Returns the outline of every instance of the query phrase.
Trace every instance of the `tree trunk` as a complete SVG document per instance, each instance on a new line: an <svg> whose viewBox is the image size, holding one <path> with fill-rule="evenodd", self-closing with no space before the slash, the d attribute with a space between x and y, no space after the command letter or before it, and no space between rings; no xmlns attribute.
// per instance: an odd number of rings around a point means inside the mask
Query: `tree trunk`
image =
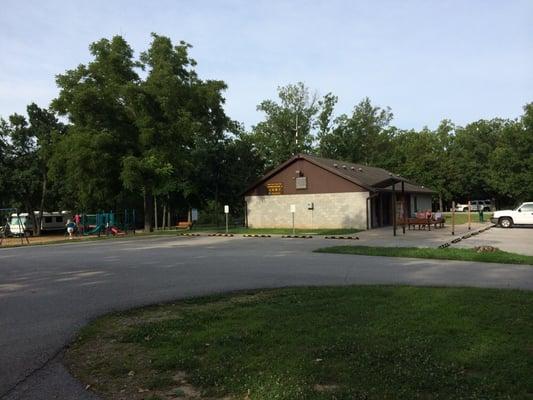
<svg viewBox="0 0 533 400"><path fill-rule="evenodd" d="M43 216L44 205L46 196L47 188L47 177L46 173L43 173L42 191L38 217L38 224L34 229L34 235L36 236L40 236L41 232L41 223Z"/></svg>
<svg viewBox="0 0 533 400"><path fill-rule="evenodd" d="M155 230L158 230L158 221L157 204L157 198L154 194L153 198L154 200L154 226Z"/></svg>
<svg viewBox="0 0 533 400"><path fill-rule="evenodd" d="M219 218L219 199L218 181L215 186L215 211L216 221L216 225L217 229L220 225Z"/></svg>
<svg viewBox="0 0 533 400"><path fill-rule="evenodd" d="M166 220L166 203L163 204L162 219L162 230L165 230Z"/></svg>
<svg viewBox="0 0 533 400"><path fill-rule="evenodd" d="M152 229L153 205L153 197L149 191L145 189L144 192L144 231L146 232L150 232L154 229Z"/></svg>
<svg viewBox="0 0 533 400"><path fill-rule="evenodd" d="M34 212L34 210L33 206L29 201L25 201L25 205L28 213L28 215L32 222L33 227L32 232L32 234L35 234L36 230L38 229L40 233L40 221L37 221L37 218Z"/></svg>

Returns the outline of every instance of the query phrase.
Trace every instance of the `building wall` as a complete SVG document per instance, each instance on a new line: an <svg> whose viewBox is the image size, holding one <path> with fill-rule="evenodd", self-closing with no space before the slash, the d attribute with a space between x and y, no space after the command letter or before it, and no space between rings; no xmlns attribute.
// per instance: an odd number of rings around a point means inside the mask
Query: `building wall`
<svg viewBox="0 0 533 400"><path fill-rule="evenodd" d="M295 220L295 227L304 229L337 228L351 228L366 229L366 199L370 193L367 192L347 192L343 193L319 193L311 194L246 196L248 227L253 228L292 228L292 215L290 211L291 204L296 205ZM308 203L313 203L313 210L308 209Z"/></svg>
<svg viewBox="0 0 533 400"><path fill-rule="evenodd" d="M320 193L364 192L367 190L352 182L339 176L304 159L297 159L277 173L252 189L246 196L257 195L268 195L268 190L267 188L269 184L281 184L283 188L280 195L284 195ZM296 176L307 177L307 187L304 189L296 189Z"/></svg>
<svg viewBox="0 0 533 400"><path fill-rule="evenodd" d="M432 194L424 194L412 193L410 196L411 206L410 211L411 209L411 214L421 211L432 210ZM416 202L416 207L415 205Z"/></svg>

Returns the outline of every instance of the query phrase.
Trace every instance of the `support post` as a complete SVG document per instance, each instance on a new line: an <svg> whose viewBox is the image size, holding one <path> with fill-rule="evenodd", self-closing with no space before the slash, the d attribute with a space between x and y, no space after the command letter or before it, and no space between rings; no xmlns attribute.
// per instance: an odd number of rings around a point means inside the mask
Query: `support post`
<svg viewBox="0 0 533 400"><path fill-rule="evenodd" d="M396 224L397 223L396 218L396 199L395 184L393 184L392 187L392 209L393 229L393 236L396 236L397 227Z"/></svg>
<svg viewBox="0 0 533 400"><path fill-rule="evenodd" d="M224 207L225 219L226 233L227 235L229 231L228 224L229 206L230 205L225 205Z"/></svg>
<svg viewBox="0 0 533 400"><path fill-rule="evenodd" d="M455 201L452 201L452 234L453 236L455 234L454 230L455 232Z"/></svg>
<svg viewBox="0 0 533 400"><path fill-rule="evenodd" d="M383 227L383 198L381 192L379 195L379 207L380 211L379 220L379 227Z"/></svg>
<svg viewBox="0 0 533 400"><path fill-rule="evenodd" d="M292 215L292 231L293 237L295 234L295 218L296 206L295 204L291 204L290 207L290 211Z"/></svg>
<svg viewBox="0 0 533 400"><path fill-rule="evenodd" d="M471 230L471 202L469 199L468 204L468 230Z"/></svg>
<svg viewBox="0 0 533 400"><path fill-rule="evenodd" d="M294 213L292 213L292 233L294 237L295 234L295 226Z"/></svg>
<svg viewBox="0 0 533 400"><path fill-rule="evenodd" d="M406 216L405 197L405 193L404 182L403 180L401 184L402 194L402 219L403 217L402 225L402 229L404 236L405 234L405 225L407 221L406 220Z"/></svg>

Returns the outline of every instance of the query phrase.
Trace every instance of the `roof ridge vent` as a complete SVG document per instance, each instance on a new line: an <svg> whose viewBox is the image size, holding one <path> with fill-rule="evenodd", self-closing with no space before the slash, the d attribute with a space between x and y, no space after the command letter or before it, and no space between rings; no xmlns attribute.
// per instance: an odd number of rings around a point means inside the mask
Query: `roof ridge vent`
<svg viewBox="0 0 533 400"><path fill-rule="evenodd" d="M354 168L356 167L352 166L350 168L352 171L356 169Z"/></svg>
<svg viewBox="0 0 533 400"><path fill-rule="evenodd" d="M358 169L359 172L363 172L363 170L360 166Z"/></svg>
<svg viewBox="0 0 533 400"><path fill-rule="evenodd" d="M334 163L333 166L334 168L338 168L338 164L336 163Z"/></svg>
<svg viewBox="0 0 533 400"><path fill-rule="evenodd" d="M343 164L342 167L344 169L348 168L346 166L346 165Z"/></svg>

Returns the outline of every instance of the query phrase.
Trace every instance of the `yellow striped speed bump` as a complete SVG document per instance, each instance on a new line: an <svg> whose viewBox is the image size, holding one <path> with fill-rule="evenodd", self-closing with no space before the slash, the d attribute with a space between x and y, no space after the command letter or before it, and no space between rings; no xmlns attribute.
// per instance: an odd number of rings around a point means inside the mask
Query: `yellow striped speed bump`
<svg viewBox="0 0 533 400"><path fill-rule="evenodd" d="M192 236L196 237L201 236L200 234L196 233L179 233L178 236Z"/></svg>
<svg viewBox="0 0 533 400"><path fill-rule="evenodd" d="M310 235L309 235L283 235L282 238L294 238L309 239L314 237Z"/></svg>
<svg viewBox="0 0 533 400"><path fill-rule="evenodd" d="M271 236L272 235L258 234L243 234L243 237L247 237L262 238L270 238Z"/></svg>
<svg viewBox="0 0 533 400"><path fill-rule="evenodd" d="M355 236L325 236L325 239L337 239L354 240L359 240L359 237Z"/></svg>
<svg viewBox="0 0 533 400"><path fill-rule="evenodd" d="M207 235L208 236L215 237L213 236L220 237L233 237L234 235L235 234L217 233L212 233Z"/></svg>

